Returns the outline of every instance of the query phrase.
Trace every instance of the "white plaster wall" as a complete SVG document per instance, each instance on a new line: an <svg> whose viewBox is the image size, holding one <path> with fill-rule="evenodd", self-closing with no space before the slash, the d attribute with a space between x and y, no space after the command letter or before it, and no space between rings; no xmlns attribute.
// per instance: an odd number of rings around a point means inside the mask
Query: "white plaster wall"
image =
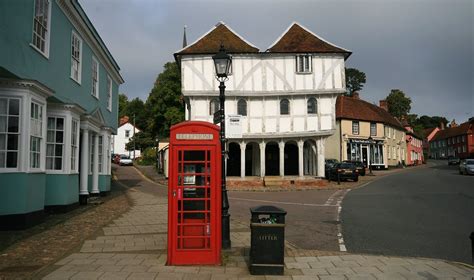
<svg viewBox="0 0 474 280"><path fill-rule="evenodd" d="M117 135L113 135L113 153L118 154L124 154L129 155L133 157L133 151L128 151L125 149L125 145L130 141L130 138L132 138L134 134L133 128L133 124L127 123L118 128L117 131ZM125 137L125 133L126 129L130 131L129 137ZM140 151L136 149L135 154L136 157L140 156ZM135 133L141 132L140 131L140 130L136 128L135 129Z"/></svg>

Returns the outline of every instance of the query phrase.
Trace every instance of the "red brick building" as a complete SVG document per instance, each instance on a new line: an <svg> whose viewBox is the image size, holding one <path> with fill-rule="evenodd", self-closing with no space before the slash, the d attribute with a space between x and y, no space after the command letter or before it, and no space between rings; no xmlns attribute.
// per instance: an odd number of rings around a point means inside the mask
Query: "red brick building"
<svg viewBox="0 0 474 280"><path fill-rule="evenodd" d="M467 122L458 125L453 121L449 127L443 130L438 131L431 141L429 145L441 142L446 142L447 157L448 156L458 157L462 159L467 158L474 158L474 118L470 118Z"/></svg>
<svg viewBox="0 0 474 280"><path fill-rule="evenodd" d="M403 121L403 124L406 130L406 136L405 136L407 144L407 150L406 165L418 165L423 163L424 161L423 146L423 137L422 137L418 135L414 132L412 127L408 125L407 121Z"/></svg>

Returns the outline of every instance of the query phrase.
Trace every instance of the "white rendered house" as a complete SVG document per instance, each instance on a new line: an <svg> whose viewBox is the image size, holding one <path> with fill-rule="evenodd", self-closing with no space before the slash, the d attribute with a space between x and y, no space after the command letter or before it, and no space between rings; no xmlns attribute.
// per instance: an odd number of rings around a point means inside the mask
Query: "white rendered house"
<svg viewBox="0 0 474 280"><path fill-rule="evenodd" d="M131 157L131 158L140 156L140 150L135 150L135 155L133 150L126 150L126 144L130 142L131 138L137 133L141 131L137 128L133 126L133 124L129 122L129 117L125 116L120 119L119 127L117 129L117 134L113 136L112 143L112 153L114 154L127 155Z"/></svg>
<svg viewBox="0 0 474 280"><path fill-rule="evenodd" d="M335 131L335 107L336 97L345 91L344 64L351 52L327 42L299 24L294 22L265 52L261 52L227 26L222 21L195 42L175 53L175 57L180 66L182 78L182 90L186 103L186 120L199 120L213 122L213 114L219 107L218 97L219 93L212 56L219 51L221 43L232 57L232 72L226 84L225 116L240 115L242 136L234 139L228 134L228 146L227 175L244 177L249 176L300 176L324 177L324 159L325 140Z"/></svg>

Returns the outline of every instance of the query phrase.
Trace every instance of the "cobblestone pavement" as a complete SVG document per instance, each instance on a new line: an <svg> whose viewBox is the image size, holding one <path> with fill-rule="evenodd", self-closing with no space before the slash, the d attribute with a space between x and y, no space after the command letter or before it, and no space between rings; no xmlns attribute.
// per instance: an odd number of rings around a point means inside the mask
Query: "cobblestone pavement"
<svg viewBox="0 0 474 280"><path fill-rule="evenodd" d="M130 210L103 228L103 234L92 240L85 241L79 253L72 254L56 263L52 272L42 279L185 279L202 280L233 279L297 279L301 280L310 279L473 279L474 270L465 266L457 265L440 260L359 255L347 255L341 254L322 256L320 252L302 250L286 242L285 276L250 276L247 266L250 237L248 221L231 220L231 228L232 250L224 251L222 266L166 266L166 244L167 198L161 195L145 192L136 188L129 191L133 204ZM143 180L140 185L146 188L154 187L151 182Z"/></svg>

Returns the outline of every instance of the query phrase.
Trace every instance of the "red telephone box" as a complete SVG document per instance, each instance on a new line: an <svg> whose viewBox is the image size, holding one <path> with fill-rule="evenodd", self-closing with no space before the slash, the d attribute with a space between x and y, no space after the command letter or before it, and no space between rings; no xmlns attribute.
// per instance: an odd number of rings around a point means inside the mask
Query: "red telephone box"
<svg viewBox="0 0 474 280"><path fill-rule="evenodd" d="M215 264L221 264L221 162L219 132L220 128L208 122L196 121L186 121L173 126L170 132L168 191L168 252L167 265Z"/></svg>

